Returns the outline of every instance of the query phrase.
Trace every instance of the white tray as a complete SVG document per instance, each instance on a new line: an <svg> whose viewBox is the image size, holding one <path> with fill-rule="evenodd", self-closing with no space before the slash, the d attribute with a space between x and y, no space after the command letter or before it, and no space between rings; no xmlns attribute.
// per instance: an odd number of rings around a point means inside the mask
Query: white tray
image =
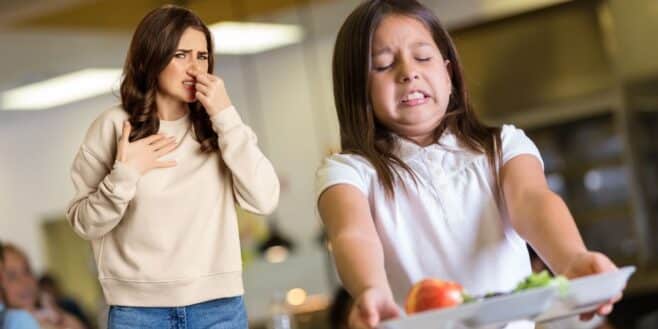
<svg viewBox="0 0 658 329"><path fill-rule="evenodd" d="M617 271L583 277L569 281L568 291L562 296L557 287L548 287L532 289L513 294L494 297L452 308L423 312L382 322L377 329L452 329L475 328L502 328L507 323L520 320L531 320L539 322L547 322L594 310L602 303L613 298L622 292L629 278L636 269L632 266L622 268Z"/></svg>
<svg viewBox="0 0 658 329"><path fill-rule="evenodd" d="M596 310L600 304L612 299L623 291L629 278L636 270L634 266L628 266L619 269L618 271L599 274L600 275L587 276L575 279L569 281L569 286L566 294L558 296L547 311L540 315L535 321L540 322L547 322L578 314Z"/></svg>

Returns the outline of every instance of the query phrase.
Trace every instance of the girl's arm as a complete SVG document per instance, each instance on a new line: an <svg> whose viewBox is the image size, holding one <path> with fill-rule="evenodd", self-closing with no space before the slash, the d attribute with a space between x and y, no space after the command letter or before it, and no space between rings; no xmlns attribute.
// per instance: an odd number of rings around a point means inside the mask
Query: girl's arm
<svg viewBox="0 0 658 329"><path fill-rule="evenodd" d="M382 246L376 231L366 198L358 188L347 184L337 184L324 191L320 197L318 207L330 241L338 272L345 287L355 299L354 306L349 319L355 328L372 328L381 320L397 316L398 312L388 282L385 271Z"/></svg>
<svg viewBox="0 0 658 329"><path fill-rule="evenodd" d="M521 155L510 160L501 168L500 175L504 198L509 213L512 226L537 252L554 273L564 275L570 278L615 270L616 266L605 255L587 250L576 226L573 218L563 200L556 194L550 190L546 181L541 164L533 155ZM612 308L612 304L605 304L599 310L599 314L608 314Z"/></svg>
<svg viewBox="0 0 658 329"><path fill-rule="evenodd" d="M512 225L517 232L539 253L546 264L556 273L564 273L572 259L587 251L573 219L564 201L556 194L549 189L540 163L533 155L520 155L505 163L500 172L501 185Z"/></svg>

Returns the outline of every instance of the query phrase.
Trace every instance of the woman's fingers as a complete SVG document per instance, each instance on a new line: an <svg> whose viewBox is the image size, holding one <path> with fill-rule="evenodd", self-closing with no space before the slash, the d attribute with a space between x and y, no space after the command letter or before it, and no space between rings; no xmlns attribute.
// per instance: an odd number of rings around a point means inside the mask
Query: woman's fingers
<svg viewBox="0 0 658 329"><path fill-rule="evenodd" d="M144 138L140 140L143 143L149 145L154 143L162 139L167 137L163 134L157 133L159 134L154 134Z"/></svg>
<svg viewBox="0 0 658 329"><path fill-rule="evenodd" d="M214 76L208 72L197 69L191 69L186 72L189 74L195 79L197 83L202 83L200 84L208 85L213 82L214 78Z"/></svg>
<svg viewBox="0 0 658 329"><path fill-rule="evenodd" d="M205 95L208 95L209 89L210 91L209 87L199 83L198 82L195 86L196 91L199 92L200 92Z"/></svg>
<svg viewBox="0 0 658 329"><path fill-rule="evenodd" d="M176 140L171 140L166 144L165 144L154 152L156 157L157 158L158 158L167 154L176 149L176 148L178 144L174 141Z"/></svg>
<svg viewBox="0 0 658 329"><path fill-rule="evenodd" d="M195 79L197 83L197 84L201 84L205 86L209 86L214 83L218 80L218 78L211 74L206 72L196 72Z"/></svg>
<svg viewBox="0 0 658 329"><path fill-rule="evenodd" d="M208 96L207 96L203 93L197 90L195 94L195 97L200 101L203 106L207 108L210 104Z"/></svg>

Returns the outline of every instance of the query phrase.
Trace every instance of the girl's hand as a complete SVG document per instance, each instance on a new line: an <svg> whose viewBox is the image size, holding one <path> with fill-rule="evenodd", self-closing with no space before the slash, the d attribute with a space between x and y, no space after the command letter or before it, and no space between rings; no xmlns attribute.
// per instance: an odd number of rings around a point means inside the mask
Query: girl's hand
<svg viewBox="0 0 658 329"><path fill-rule="evenodd" d="M355 300L349 315L348 321L350 329L373 329L382 321L398 317L400 312L391 295L375 288L370 288L361 293Z"/></svg>
<svg viewBox="0 0 658 329"><path fill-rule="evenodd" d="M129 138L131 130L131 126L129 122L125 120L121 137L117 149L116 160L132 167L138 171L142 175L154 168L166 168L176 166L176 161L158 161L158 159L174 150L177 146L175 140L171 137L166 137L161 134L155 134L133 142L129 142Z"/></svg>
<svg viewBox="0 0 658 329"><path fill-rule="evenodd" d="M187 72L194 77L196 81L195 87L196 89L196 97L201 103L210 117L231 106L232 104L225 87L223 80L215 75L195 69L192 69Z"/></svg>
<svg viewBox="0 0 658 329"><path fill-rule="evenodd" d="M608 257L603 254L596 252L587 251L576 256L567 267L563 274L569 279L594 274L618 270L615 265ZM600 306L596 312L581 314L581 320L590 320L594 315L596 313L603 316L609 314L612 310L613 304L621 299L621 294Z"/></svg>

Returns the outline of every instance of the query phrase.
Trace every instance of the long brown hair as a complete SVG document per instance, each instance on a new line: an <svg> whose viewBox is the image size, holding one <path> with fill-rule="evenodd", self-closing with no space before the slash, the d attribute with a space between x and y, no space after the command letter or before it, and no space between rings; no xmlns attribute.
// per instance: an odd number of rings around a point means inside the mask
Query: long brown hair
<svg viewBox="0 0 658 329"><path fill-rule="evenodd" d="M158 87L158 77L174 56L179 41L184 31L188 28L193 28L204 33L206 39L208 51L208 73L212 73L214 66L212 37L208 28L197 15L185 8L173 5L165 5L150 12L143 18L135 30L124 66L123 79L120 90L123 109L130 115L129 120L133 128L130 135L130 141L137 140L159 132L159 122L155 100L156 91ZM217 135L212 128L210 120L202 105L197 101L189 104L190 118L198 141L203 152L210 152L218 149Z"/></svg>
<svg viewBox="0 0 658 329"><path fill-rule="evenodd" d="M456 49L450 37L431 10L414 0L371 0L363 3L351 13L341 27L336 40L333 57L333 78L334 98L339 122L342 152L361 155L367 159L376 170L379 179L389 196L394 196L393 184L395 180L400 178L400 173L395 168L400 167L415 177L412 170L398 157L393 153L395 138L375 117L369 95L369 73L371 69L371 46L374 32L385 16L392 14L404 15L417 19L429 29L435 42L444 58L450 61L449 70L453 88L444 118L434 131L435 138L439 138L446 129L452 131L460 142L473 151L486 154L498 187L498 178L497 169L500 157L500 128L486 126L476 116L469 101L467 89L464 82L462 70Z"/></svg>

